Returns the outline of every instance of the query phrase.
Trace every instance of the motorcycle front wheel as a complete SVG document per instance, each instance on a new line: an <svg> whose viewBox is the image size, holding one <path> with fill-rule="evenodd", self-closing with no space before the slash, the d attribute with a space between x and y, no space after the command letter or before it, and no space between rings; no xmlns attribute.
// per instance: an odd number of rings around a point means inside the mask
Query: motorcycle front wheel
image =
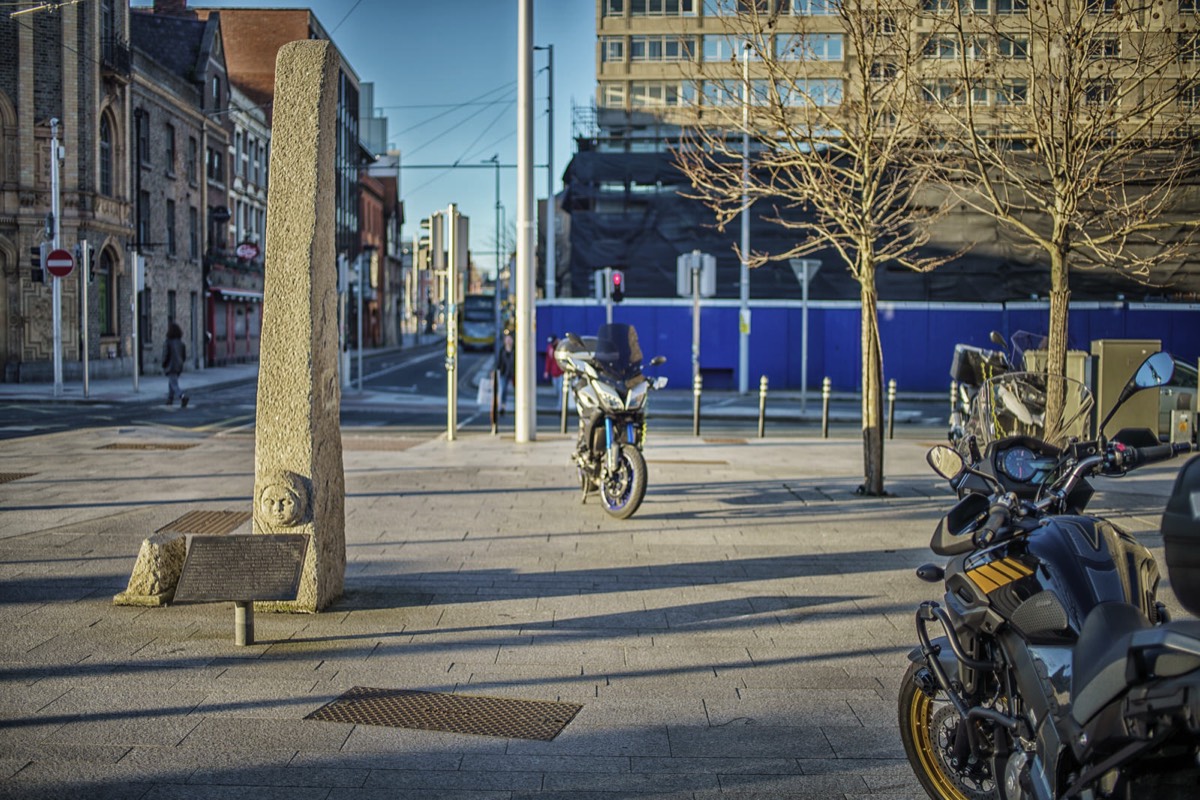
<svg viewBox="0 0 1200 800"><path fill-rule="evenodd" d="M898 699L899 728L907 759L926 793L935 800L995 800L998 796L989 770L985 764L967 765L958 726L963 724L953 707L941 694L931 698L919 689L914 676L923 667L915 663L910 665L902 681Z"/></svg>
<svg viewBox="0 0 1200 800"><path fill-rule="evenodd" d="M647 466L641 453L634 445L626 443L620 445L616 469L610 472L605 470L600 479L600 496L606 512L615 518L626 519L634 514L644 498L647 485Z"/></svg>

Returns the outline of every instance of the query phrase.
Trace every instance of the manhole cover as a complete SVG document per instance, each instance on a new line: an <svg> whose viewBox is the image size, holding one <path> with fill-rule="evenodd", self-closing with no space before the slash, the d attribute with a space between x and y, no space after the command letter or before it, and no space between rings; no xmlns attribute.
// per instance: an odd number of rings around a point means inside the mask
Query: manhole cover
<svg viewBox="0 0 1200 800"><path fill-rule="evenodd" d="M0 484L14 481L29 477L33 477L37 473L0 473Z"/></svg>
<svg viewBox="0 0 1200 800"><path fill-rule="evenodd" d="M480 735L550 741L569 723L583 706L574 704L428 692L423 691L353 687L337 699L308 715L307 719L355 724L362 724Z"/></svg>
<svg viewBox="0 0 1200 800"><path fill-rule="evenodd" d="M252 512L246 511L208 511L198 510L187 513L161 528L157 532L167 531L194 534L222 535L227 534L239 527L252 517Z"/></svg>
<svg viewBox="0 0 1200 800"><path fill-rule="evenodd" d="M113 443L96 448L99 450L185 450L197 446L193 443Z"/></svg>

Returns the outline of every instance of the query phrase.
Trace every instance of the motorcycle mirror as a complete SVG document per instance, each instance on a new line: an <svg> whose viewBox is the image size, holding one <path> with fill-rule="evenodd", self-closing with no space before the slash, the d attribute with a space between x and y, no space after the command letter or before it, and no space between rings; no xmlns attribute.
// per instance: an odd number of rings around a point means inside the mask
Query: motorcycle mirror
<svg viewBox="0 0 1200 800"><path fill-rule="evenodd" d="M1002 348L1007 349L1007 344L1003 336L1000 332L992 330L990 334L989 338L992 343Z"/></svg>
<svg viewBox="0 0 1200 800"><path fill-rule="evenodd" d="M962 456L954 449L945 445L937 445L928 451L926 459L933 470L942 477L948 480L953 480L966 467Z"/></svg>
<svg viewBox="0 0 1200 800"><path fill-rule="evenodd" d="M1145 389L1161 387L1171 380L1174 372L1174 361L1167 352L1159 352L1148 356L1123 388L1118 398L1097 429L1098 435L1103 436L1104 429L1116 412L1131 396Z"/></svg>
<svg viewBox="0 0 1200 800"><path fill-rule="evenodd" d="M655 367L667 362L666 361L667 359L663 356L659 355L651 359L648 366Z"/></svg>
<svg viewBox="0 0 1200 800"><path fill-rule="evenodd" d="M1159 352L1148 357L1139 368L1132 379L1137 389L1155 388L1166 384L1171 380L1174 370L1174 361L1166 352Z"/></svg>

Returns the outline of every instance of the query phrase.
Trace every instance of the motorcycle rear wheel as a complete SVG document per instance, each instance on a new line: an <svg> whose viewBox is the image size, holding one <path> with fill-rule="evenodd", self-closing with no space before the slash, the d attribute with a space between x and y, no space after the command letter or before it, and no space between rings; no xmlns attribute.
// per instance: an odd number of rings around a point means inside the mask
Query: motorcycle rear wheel
<svg viewBox="0 0 1200 800"><path fill-rule="evenodd" d="M604 471L599 482L600 496L606 512L617 519L625 519L633 515L640 506L645 494L647 485L647 467L641 452L634 445L626 443L620 445L616 469L611 472Z"/></svg>
<svg viewBox="0 0 1200 800"><path fill-rule="evenodd" d="M939 741L939 730L946 715L937 713L949 704L944 698L931 698L919 689L914 677L922 665L911 663L902 681L898 699L899 728L907 759L926 793L934 800L994 800L999 797L992 781L990 789L979 786L978 779L952 771L945 762L945 744Z"/></svg>

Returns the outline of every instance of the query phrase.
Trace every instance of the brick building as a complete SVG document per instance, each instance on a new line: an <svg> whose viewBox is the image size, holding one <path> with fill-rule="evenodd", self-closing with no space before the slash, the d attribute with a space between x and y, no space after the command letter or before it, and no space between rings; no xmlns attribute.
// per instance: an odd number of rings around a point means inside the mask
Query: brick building
<svg viewBox="0 0 1200 800"><path fill-rule="evenodd" d="M68 249L84 238L94 250L94 277L86 309L82 307L80 269L62 280L62 344L64 380L78 380L82 373L82 325L88 325L91 372L96 376L128 374L133 365L132 260L129 250L132 200L129 162L132 134L128 3L124 0L98 0L88 3L63 5L54 14L44 9L17 15L0 13L0 363L4 382L47 380L53 375L53 331L50 283L34 282L29 250L46 239L47 216L52 207L50 156L51 120L56 120L61 150L59 244Z"/></svg>

